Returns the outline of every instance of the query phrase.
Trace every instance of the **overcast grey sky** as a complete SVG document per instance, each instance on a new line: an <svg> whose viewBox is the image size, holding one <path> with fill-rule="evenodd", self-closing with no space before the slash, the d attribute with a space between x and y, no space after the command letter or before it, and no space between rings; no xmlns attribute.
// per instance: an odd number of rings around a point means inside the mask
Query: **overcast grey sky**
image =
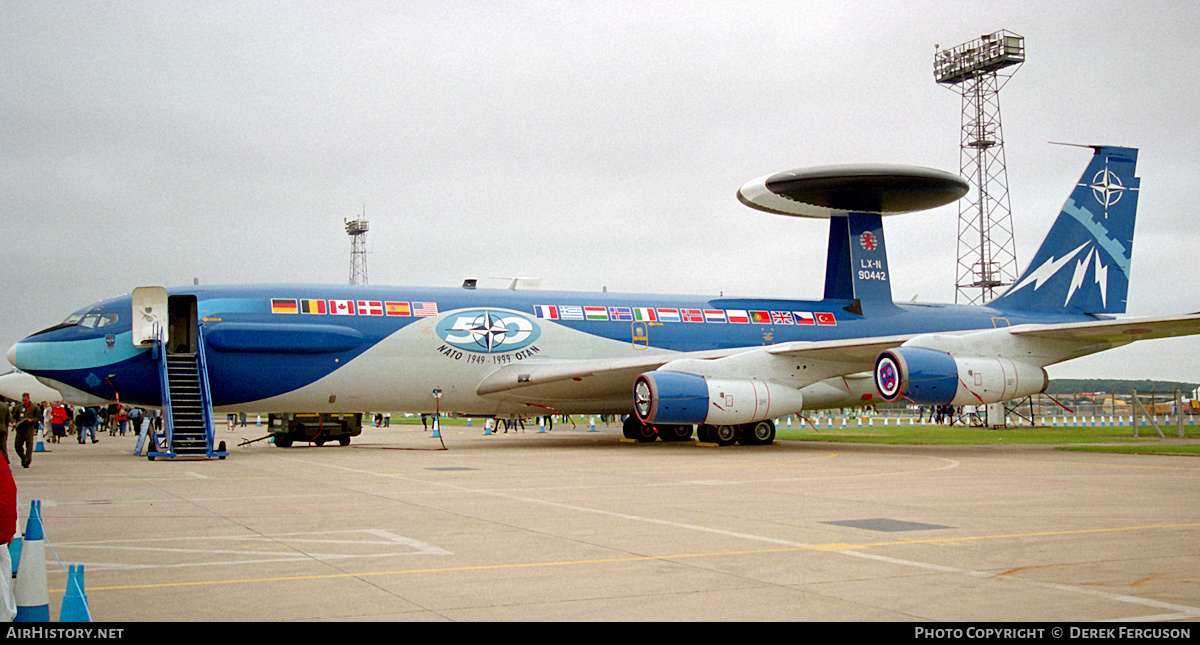
<svg viewBox="0 0 1200 645"><path fill-rule="evenodd" d="M1050 141L1138 146L1142 187L1128 309L1134 315L1200 311L1196 264L1200 164L1197 54L1200 2L1058 2L456 2L70 2L5 0L0 6L0 179L7 252L0 334L2 348L91 302L151 284L348 281L350 253L342 221L367 213L370 284L457 286L467 276L501 287L491 276L541 276L545 289L819 298L823 285L825 223L767 215L739 205L734 193L747 180L786 169L849 162L907 163L957 171L961 97L932 80L934 46L950 47L1004 28L1026 37L1027 60L1000 94L1019 264L1025 266L1088 161L1090 150L1048 145ZM957 206L886 220L896 299L953 302ZM1200 340L1184 339L1143 344L1050 369L1052 377L1164 378L1200 383Z"/></svg>

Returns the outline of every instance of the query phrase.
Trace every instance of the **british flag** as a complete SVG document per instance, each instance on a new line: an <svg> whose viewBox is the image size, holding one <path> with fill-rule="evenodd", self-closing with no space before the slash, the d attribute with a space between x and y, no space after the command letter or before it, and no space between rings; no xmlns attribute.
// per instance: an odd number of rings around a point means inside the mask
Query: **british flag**
<svg viewBox="0 0 1200 645"><path fill-rule="evenodd" d="M772 323L778 325L793 325L794 321L791 313L786 311L771 311L771 317Z"/></svg>

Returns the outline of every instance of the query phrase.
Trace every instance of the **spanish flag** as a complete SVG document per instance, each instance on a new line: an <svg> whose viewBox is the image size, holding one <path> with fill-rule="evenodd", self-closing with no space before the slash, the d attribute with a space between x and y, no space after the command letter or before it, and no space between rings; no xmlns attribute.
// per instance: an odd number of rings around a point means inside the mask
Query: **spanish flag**
<svg viewBox="0 0 1200 645"><path fill-rule="evenodd" d="M386 302L385 305L386 311L386 315L391 316L410 316L412 315L409 303L407 302Z"/></svg>

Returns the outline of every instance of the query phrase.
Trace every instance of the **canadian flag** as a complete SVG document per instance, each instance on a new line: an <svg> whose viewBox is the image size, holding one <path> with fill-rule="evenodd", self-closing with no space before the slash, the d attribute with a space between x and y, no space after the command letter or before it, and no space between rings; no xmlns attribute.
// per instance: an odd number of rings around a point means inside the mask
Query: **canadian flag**
<svg viewBox="0 0 1200 645"><path fill-rule="evenodd" d="M329 313L335 315L355 315L355 306L354 301L346 300L329 300Z"/></svg>

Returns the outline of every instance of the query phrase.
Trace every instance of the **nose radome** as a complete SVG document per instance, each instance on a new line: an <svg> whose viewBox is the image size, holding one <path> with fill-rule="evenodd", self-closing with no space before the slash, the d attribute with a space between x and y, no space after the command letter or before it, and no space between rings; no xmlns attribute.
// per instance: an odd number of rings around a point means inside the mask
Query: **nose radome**
<svg viewBox="0 0 1200 645"><path fill-rule="evenodd" d="M8 350L6 356L9 363L16 367L16 350L18 343L11 346Z"/></svg>

